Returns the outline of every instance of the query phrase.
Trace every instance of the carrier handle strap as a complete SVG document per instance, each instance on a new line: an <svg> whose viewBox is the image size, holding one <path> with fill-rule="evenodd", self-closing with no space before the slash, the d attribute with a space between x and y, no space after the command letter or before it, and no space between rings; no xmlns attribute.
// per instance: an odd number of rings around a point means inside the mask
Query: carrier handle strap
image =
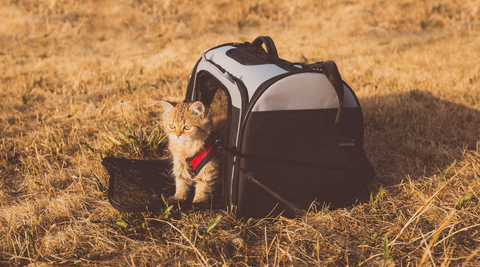
<svg viewBox="0 0 480 267"><path fill-rule="evenodd" d="M250 172L243 168L239 166L239 164L234 161L232 155L235 155L235 153L223 147L222 142L219 138L214 142L217 146L219 153L226 155L229 161L241 172L245 175L247 181L252 182L256 184L266 191L275 198L284 204L291 209L297 214L302 216L307 214L305 211L298 208L292 203L281 196L260 182L254 177L254 173Z"/></svg>
<svg viewBox="0 0 480 267"><path fill-rule="evenodd" d="M339 102L339 108L336 117L335 122L338 126L339 125L343 123L343 112L344 94L343 81L336 65L335 62L330 60L330 61L325 62L321 62L320 65L325 75L330 82L333 86L337 94L337 95Z"/></svg>
<svg viewBox="0 0 480 267"><path fill-rule="evenodd" d="M298 63L291 63L289 67L290 72L292 67L298 65L309 69L320 70L326 77L335 89L339 102L339 108L336 117L335 121L336 125L341 125L343 122L343 112L344 94L343 81L336 65L334 61L328 61L326 62L317 62L312 64Z"/></svg>
<svg viewBox="0 0 480 267"><path fill-rule="evenodd" d="M247 50L252 53L260 53L264 51L261 44L265 44L267 51L266 59L271 62L275 62L279 61L279 59L276 47L271 37L267 36L258 36L250 45Z"/></svg>

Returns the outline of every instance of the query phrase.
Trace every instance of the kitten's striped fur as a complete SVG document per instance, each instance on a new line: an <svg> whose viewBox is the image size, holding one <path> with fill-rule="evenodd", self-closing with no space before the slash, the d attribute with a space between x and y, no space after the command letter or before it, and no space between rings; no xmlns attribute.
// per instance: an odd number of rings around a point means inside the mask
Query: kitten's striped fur
<svg viewBox="0 0 480 267"><path fill-rule="evenodd" d="M173 104L165 101L161 101L166 110L163 115L163 127L169 138L169 150L173 157L173 166L172 170L175 178L176 192L174 196L170 198L168 202L185 201L192 186L195 186L195 195L192 203L204 203L208 201L215 187L215 185L220 179L220 161L217 155L212 158L201 170L196 176L186 159L194 156L200 151L211 134L213 125L212 120L206 110L204 105L199 101L195 102L184 102ZM225 124L225 119L214 118L216 128Z"/></svg>

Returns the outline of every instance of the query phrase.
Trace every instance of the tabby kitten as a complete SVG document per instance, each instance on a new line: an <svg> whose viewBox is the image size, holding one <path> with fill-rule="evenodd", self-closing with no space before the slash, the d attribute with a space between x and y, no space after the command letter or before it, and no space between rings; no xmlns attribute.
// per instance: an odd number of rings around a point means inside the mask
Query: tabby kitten
<svg viewBox="0 0 480 267"><path fill-rule="evenodd" d="M176 190L175 195L170 197L168 202L173 203L185 201L193 184L195 188L195 193L193 203L204 203L208 202L217 182L220 180L220 161L217 155L211 158L196 176L187 159L196 156L204 147L212 132L212 120L206 110L205 106L200 101L194 102L185 102L174 104L165 101L161 101L165 109L163 116L163 126L168 136L169 140L168 148L173 157L173 172L175 179ZM215 119L215 126L225 123L221 120Z"/></svg>

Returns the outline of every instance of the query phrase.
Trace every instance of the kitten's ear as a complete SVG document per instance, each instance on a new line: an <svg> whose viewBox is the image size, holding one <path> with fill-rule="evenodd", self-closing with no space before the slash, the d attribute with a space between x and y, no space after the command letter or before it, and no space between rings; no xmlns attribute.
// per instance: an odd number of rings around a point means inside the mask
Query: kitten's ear
<svg viewBox="0 0 480 267"><path fill-rule="evenodd" d="M196 101L190 106L190 110L194 112L196 114L194 115L201 116L203 118L205 114L205 106L200 101Z"/></svg>
<svg viewBox="0 0 480 267"><path fill-rule="evenodd" d="M169 111L171 109L175 107L169 102L161 100L162 101L160 101L163 106L165 110L165 112Z"/></svg>

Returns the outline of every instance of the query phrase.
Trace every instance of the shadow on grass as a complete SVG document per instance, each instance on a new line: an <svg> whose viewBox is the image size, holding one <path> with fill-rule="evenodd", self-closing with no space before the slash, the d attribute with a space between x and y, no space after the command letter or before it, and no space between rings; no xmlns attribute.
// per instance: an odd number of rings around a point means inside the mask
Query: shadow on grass
<svg viewBox="0 0 480 267"><path fill-rule="evenodd" d="M450 101L439 99L428 92L418 91L411 91L410 93L396 94L374 98L360 99L364 113L365 127L365 152L375 169L379 182L387 186L398 183L408 175L413 179L438 173L445 170L455 159L460 160L465 150L471 150L480 145L480 111ZM467 99L460 99L464 102L470 101Z"/></svg>

